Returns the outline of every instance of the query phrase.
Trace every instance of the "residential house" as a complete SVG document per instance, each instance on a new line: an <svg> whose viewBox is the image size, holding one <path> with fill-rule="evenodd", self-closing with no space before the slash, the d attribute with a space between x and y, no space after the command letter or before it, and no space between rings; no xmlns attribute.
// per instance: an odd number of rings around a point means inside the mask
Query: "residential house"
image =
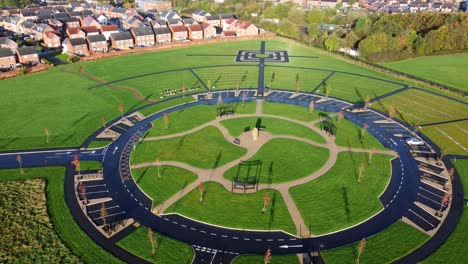
<svg viewBox="0 0 468 264"><path fill-rule="evenodd" d="M164 11L171 10L172 8L172 2L170 1L149 0L148 0L135 0L135 4L137 8L144 10L151 10Z"/></svg>
<svg viewBox="0 0 468 264"><path fill-rule="evenodd" d="M85 32L86 36L92 35L96 35L99 34L99 29L95 26L90 26L86 27L82 27L81 31Z"/></svg>
<svg viewBox="0 0 468 264"><path fill-rule="evenodd" d="M71 17L82 18L82 13L78 11L73 11L75 12L70 12L69 15Z"/></svg>
<svg viewBox="0 0 468 264"><path fill-rule="evenodd" d="M216 29L212 24L206 23L205 22L201 24L202 30L203 28L203 33L204 39L208 39L216 37Z"/></svg>
<svg viewBox="0 0 468 264"><path fill-rule="evenodd" d="M210 16L212 15L203 10L197 9L195 9L192 14L192 18L195 20L199 22L202 22L206 16Z"/></svg>
<svg viewBox="0 0 468 264"><path fill-rule="evenodd" d="M108 43L104 35L100 34L98 35L88 35L86 39L88 44L89 50L92 52L107 52L108 50Z"/></svg>
<svg viewBox="0 0 468 264"><path fill-rule="evenodd" d="M79 28L80 26L80 21L75 17L70 17L60 20L64 23L64 27L67 28Z"/></svg>
<svg viewBox="0 0 468 264"><path fill-rule="evenodd" d="M9 31L16 32L20 32L20 25L21 19L22 18L14 16L16 17L5 17L4 20L4 27Z"/></svg>
<svg viewBox="0 0 468 264"><path fill-rule="evenodd" d="M12 69L16 67L16 63L15 54L11 49L7 48L0 48L0 70L11 69Z"/></svg>
<svg viewBox="0 0 468 264"><path fill-rule="evenodd" d="M55 30L61 32L63 31L63 23L60 21L56 19L51 19L53 20L49 20L47 24L53 28Z"/></svg>
<svg viewBox="0 0 468 264"><path fill-rule="evenodd" d="M124 16L127 11L127 9L123 8L115 7L109 12L109 16L107 17L114 18L120 18L120 19L124 17Z"/></svg>
<svg viewBox="0 0 468 264"><path fill-rule="evenodd" d="M86 10L81 11L82 17L84 18L88 16L92 16L93 14L94 13L90 10L88 9L84 9Z"/></svg>
<svg viewBox="0 0 468 264"><path fill-rule="evenodd" d="M80 37L81 38L67 38L62 42L63 51L69 53L74 54L80 56L86 56L90 55L86 40L85 39Z"/></svg>
<svg viewBox="0 0 468 264"><path fill-rule="evenodd" d="M99 23L99 24L103 25L107 25L108 24L108 20L106 16L102 14L98 15L94 15L94 17Z"/></svg>
<svg viewBox="0 0 468 264"><path fill-rule="evenodd" d="M183 23L181 19L167 19L167 26L170 26L183 25Z"/></svg>
<svg viewBox="0 0 468 264"><path fill-rule="evenodd" d="M154 28L155 38L156 43L158 44L171 43L172 39L172 35L171 30L167 27L163 27L159 28Z"/></svg>
<svg viewBox="0 0 468 264"><path fill-rule="evenodd" d="M16 52L18 58L18 62L24 65L37 65L39 62L39 56L37 52L34 47L28 47L30 46L26 47L22 47L17 49Z"/></svg>
<svg viewBox="0 0 468 264"><path fill-rule="evenodd" d="M328 8L335 8L338 3L338 0L320 0L321 7Z"/></svg>
<svg viewBox="0 0 468 264"><path fill-rule="evenodd" d="M110 35L114 33L119 33L118 26L114 25L103 25L100 30L101 34L103 34L105 36L106 40L109 40Z"/></svg>
<svg viewBox="0 0 468 264"><path fill-rule="evenodd" d="M234 18L230 18L224 21L223 22L223 30L230 30L232 24L238 20Z"/></svg>
<svg viewBox="0 0 468 264"><path fill-rule="evenodd" d="M75 11L80 11L84 10L85 6L85 3L81 2L79 2L73 1L75 2L70 2L69 4L71 8Z"/></svg>
<svg viewBox="0 0 468 264"><path fill-rule="evenodd" d="M24 9L20 11L20 18L22 18L24 20L29 20L33 21L37 20L37 17L36 12L33 11L28 9Z"/></svg>
<svg viewBox="0 0 468 264"><path fill-rule="evenodd" d="M20 25L20 31L27 34L33 34L33 31L36 26L36 23L26 20L27 21L23 21Z"/></svg>
<svg viewBox="0 0 468 264"><path fill-rule="evenodd" d="M68 13L62 12L60 13L54 13L53 16L55 19L61 20L66 18L70 18L69 17Z"/></svg>
<svg viewBox="0 0 468 264"><path fill-rule="evenodd" d="M37 17L38 17L36 21L36 22L41 23L48 23L48 21L54 19L54 18L52 14L46 14L42 15L38 15Z"/></svg>
<svg viewBox="0 0 468 264"><path fill-rule="evenodd" d="M225 14L220 14L219 16L221 23L222 28L224 24L227 20L232 19L236 19L236 17L232 14L229 13Z"/></svg>
<svg viewBox="0 0 468 264"><path fill-rule="evenodd" d="M192 25L187 25L186 27L188 31L188 38L191 40L199 40L203 39L203 32L202 27L198 24L194 24Z"/></svg>
<svg viewBox="0 0 468 264"><path fill-rule="evenodd" d="M183 19L182 20L183 24L185 25L198 24L197 21L193 20L195 19L189 18L185 18Z"/></svg>
<svg viewBox="0 0 468 264"><path fill-rule="evenodd" d="M226 30L222 32L220 36L221 38L236 37L236 32L234 31L230 31Z"/></svg>
<svg viewBox="0 0 468 264"><path fill-rule="evenodd" d="M259 29L253 23L239 20L236 20L231 26L231 30L235 31L237 36L243 36L258 35L259 33Z"/></svg>
<svg viewBox="0 0 468 264"><path fill-rule="evenodd" d="M174 26L170 26L169 28L172 34L172 41L179 41L188 39L188 32L186 27L182 25L178 25Z"/></svg>
<svg viewBox="0 0 468 264"><path fill-rule="evenodd" d="M145 46L153 46L155 43L155 38L154 33L151 27L135 27L137 28L132 28L130 31L134 39L135 45L144 47Z"/></svg>
<svg viewBox="0 0 468 264"><path fill-rule="evenodd" d="M66 36L69 38L83 38L87 35L86 34L81 28L67 28L66 31Z"/></svg>
<svg viewBox="0 0 468 264"><path fill-rule="evenodd" d="M13 40L6 37L0 37L0 48L8 48L12 50L13 51L17 49L18 48L18 44L14 41Z"/></svg>
<svg viewBox="0 0 468 264"><path fill-rule="evenodd" d="M181 20L181 18L176 12L172 11L163 11L161 14L161 18L167 21L167 20L172 19L177 19Z"/></svg>
<svg viewBox="0 0 468 264"><path fill-rule="evenodd" d="M135 27L142 27L144 26L142 17L136 16L127 16L123 21L123 28L128 30L129 29Z"/></svg>
<svg viewBox="0 0 468 264"><path fill-rule="evenodd" d="M43 34L43 45L48 48L59 48L61 45L61 40L57 33L51 32L53 31L48 31Z"/></svg>
<svg viewBox="0 0 468 264"><path fill-rule="evenodd" d="M39 40L38 41L43 39L45 33L48 32L55 31L52 27L47 24L41 23L40 24L36 24L36 26L33 30L33 35L35 40Z"/></svg>
<svg viewBox="0 0 468 264"><path fill-rule="evenodd" d="M112 33L109 38L111 43L111 47L122 50L125 49L127 49L134 46L134 42L133 38L130 32L121 32L119 33Z"/></svg>
<svg viewBox="0 0 468 264"><path fill-rule="evenodd" d="M213 24L211 25L219 27L221 26L221 22L220 17L216 15L211 15L213 16L205 16L203 23L204 21L204 23Z"/></svg>
<svg viewBox="0 0 468 264"><path fill-rule="evenodd" d="M164 20L152 20L151 23L154 29L155 28L167 27L166 21Z"/></svg>

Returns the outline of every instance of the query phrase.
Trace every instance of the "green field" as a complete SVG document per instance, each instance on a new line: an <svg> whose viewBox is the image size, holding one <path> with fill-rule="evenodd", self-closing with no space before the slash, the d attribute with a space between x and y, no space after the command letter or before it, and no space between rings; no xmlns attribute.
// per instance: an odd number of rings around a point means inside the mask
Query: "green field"
<svg viewBox="0 0 468 264"><path fill-rule="evenodd" d="M153 236L157 242L157 247L155 256L152 253L152 247L148 235L148 229L145 227L140 227L116 243L117 245L139 257L153 263L163 264L170 263L191 264L194 255L194 251L189 245L154 232Z"/></svg>
<svg viewBox="0 0 468 264"><path fill-rule="evenodd" d="M452 162L454 165L461 179L462 184L463 186L465 199L468 199L468 160L456 159L458 160L452 160Z"/></svg>
<svg viewBox="0 0 468 264"><path fill-rule="evenodd" d="M379 233L371 237L366 239L366 245L363 253L361 254L359 263L390 263L410 253L414 250L422 245L425 241L429 239L429 236L419 231L413 227L403 222L396 222L396 223ZM332 250L322 251L321 254L326 263L354 263L357 256L357 250L359 242L355 243ZM442 263L446 263L444 260Z"/></svg>
<svg viewBox="0 0 468 264"><path fill-rule="evenodd" d="M273 190L261 190L252 194L239 194L231 193L218 183L212 182L206 182L204 185L205 190L203 203L199 201L200 193L197 187L167 209L165 213L179 213L194 219L218 225L229 227L245 229L268 230L283 230L295 234L296 229L280 193ZM270 205L264 214L262 213L263 201L263 196L268 192L270 196Z"/></svg>
<svg viewBox="0 0 468 264"><path fill-rule="evenodd" d="M20 170L0 170L0 182L41 178L45 179L47 184L46 187L47 210L55 229L60 238L71 251L75 255L83 261L87 263L120 263L122 262L99 246L85 234L75 221L70 212L66 204L64 196L64 181L65 169L58 167L49 167L45 168L41 168L25 169L25 175L20 175Z"/></svg>
<svg viewBox="0 0 468 264"><path fill-rule="evenodd" d="M197 175L189 171L177 167L169 166L160 166L158 175L158 167L150 167L135 169L131 170L135 181L144 192L153 199L153 205L155 206L160 204L189 184L197 179Z"/></svg>
<svg viewBox="0 0 468 264"><path fill-rule="evenodd" d="M468 240L466 235L468 231L468 207L465 205L463 213L455 229L450 236L447 241L445 241L443 245L431 255L428 258L423 260L422 263L461 263L462 260L466 260L466 253L468 249Z"/></svg>
<svg viewBox="0 0 468 264"><path fill-rule="evenodd" d="M133 164L145 162L154 162L158 156L161 161L177 161L186 163L196 167L207 169L215 168L223 165L235 159L240 157L246 153L246 149L233 145L227 141L216 127L210 126L196 132L185 136L162 140L154 141L144 141L140 143L132 154Z"/></svg>
<svg viewBox="0 0 468 264"><path fill-rule="evenodd" d="M391 157L387 155L374 155L371 165L368 164L368 155L364 153L341 152L338 156L337 162L327 173L316 179L308 183L290 189L290 192L306 224L310 227L310 231L315 235L328 233L348 227L358 223L370 217L382 209L382 205L378 198L386 187L391 176L390 161ZM357 182L360 163L364 164L365 169L360 183Z"/></svg>
<svg viewBox="0 0 468 264"><path fill-rule="evenodd" d="M454 87L466 91L468 91L466 84L468 81L468 77L465 73L465 71L468 67L468 53L458 53L455 54L421 57L388 63L384 64L384 66L406 73L429 80ZM437 68L433 66L437 64Z"/></svg>
<svg viewBox="0 0 468 264"><path fill-rule="evenodd" d="M185 96L187 97L172 98L168 100L160 102L151 106L145 108L139 111L141 113L146 116L156 113L163 110L174 106L191 102L195 100L192 96Z"/></svg>
<svg viewBox="0 0 468 264"><path fill-rule="evenodd" d="M462 121L458 122L423 127L420 131L430 138L440 147L445 149L446 153L457 154L468 154L468 121Z"/></svg>
<svg viewBox="0 0 468 264"><path fill-rule="evenodd" d="M241 256L237 256L233 261L232 264L264 264L264 256L256 255L239 255ZM298 264L300 263L298 257L295 255L272 255L270 264Z"/></svg>
<svg viewBox="0 0 468 264"><path fill-rule="evenodd" d="M216 119L217 115L217 105L198 105L193 107L187 108L168 114L168 129L165 129L163 117L153 121L153 126L147 136L149 137L156 136L160 136L178 133L192 129L205 123ZM233 104L236 110L235 110L237 114L251 114L255 113L256 106L256 102L248 102L244 104L240 103Z"/></svg>
<svg viewBox="0 0 468 264"><path fill-rule="evenodd" d="M266 117L246 117L242 118L231 119L222 121L221 120L221 124L228 129L230 135L237 137L241 135L245 131L249 131L256 127L257 122L259 122L263 132L263 130L273 135L288 135L300 137L304 138L320 143L325 143L325 141L321 135L309 128L300 124L295 123L279 119Z"/></svg>
<svg viewBox="0 0 468 264"><path fill-rule="evenodd" d="M290 68L267 66L265 70L264 80L265 84L271 84L271 89L276 89L291 90L296 91L298 85L300 91L309 92L313 90L317 86L331 73L331 72L311 69ZM274 72L274 77L273 82L271 82L273 74ZM299 81L296 82L297 77L299 77Z"/></svg>
<svg viewBox="0 0 468 264"><path fill-rule="evenodd" d="M318 119L322 115L326 114L328 113L316 110L310 112L309 108L304 107L295 105L276 103L265 101L263 102L262 113L265 114L279 116L287 117L288 118L295 119L299 121L307 122L312 121Z"/></svg>
<svg viewBox="0 0 468 264"><path fill-rule="evenodd" d="M214 91L217 89L236 89L239 84L239 88L256 88L258 81L258 67L256 66L245 67L245 66L240 67L236 66L212 67L195 69L196 74L203 80L206 85Z"/></svg>
<svg viewBox="0 0 468 264"><path fill-rule="evenodd" d="M328 159L329 155L328 149L317 147L303 142L287 139L272 139L262 146L258 152L251 158L247 161L254 161L259 160L263 162L260 178L260 183L277 183L290 181L306 177L319 169L325 164ZM224 177L231 180L236 176L238 168L239 167L235 166L225 172Z"/></svg>

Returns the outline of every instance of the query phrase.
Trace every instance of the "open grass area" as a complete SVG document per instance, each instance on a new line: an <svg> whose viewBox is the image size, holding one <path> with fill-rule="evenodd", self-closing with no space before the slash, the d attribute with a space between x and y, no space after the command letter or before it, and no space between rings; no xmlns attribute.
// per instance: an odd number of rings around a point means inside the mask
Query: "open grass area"
<svg viewBox="0 0 468 264"><path fill-rule="evenodd" d="M330 120L336 127L336 134L335 143L339 146L351 148L371 149L373 147L380 150L385 150L386 148L373 136L367 131L363 131L362 127L359 127L350 121L344 119L340 121L335 117ZM320 127L323 125L320 123L315 126Z"/></svg>
<svg viewBox="0 0 468 264"><path fill-rule="evenodd" d="M144 162L154 162L158 156L161 161L177 161L186 163L196 167L207 169L219 167L235 159L240 157L246 153L246 149L234 145L225 140L221 132L215 127L209 126L197 132L184 136L164 140L152 141L144 141L139 144L133 154L133 164Z"/></svg>
<svg viewBox="0 0 468 264"><path fill-rule="evenodd" d="M277 183L290 181L302 178L307 176L321 168L325 164L328 159L329 155L328 149L318 147L299 141L288 139L272 139L262 146L258 152L251 158L247 161L254 161L259 160L263 162L259 183ZM237 173L238 167L234 166L225 172L224 177L228 179L233 179ZM242 177L246 175L238 175Z"/></svg>
<svg viewBox="0 0 468 264"><path fill-rule="evenodd" d="M423 127L421 131L435 142L439 147L444 148L446 153L455 154L459 154L468 155L468 121L459 121L461 122L456 122Z"/></svg>
<svg viewBox="0 0 468 264"><path fill-rule="evenodd" d="M468 77L465 73L465 71L468 67L468 53L456 53L458 54L453 54L434 56L419 57L405 60L387 63L384 66L406 73L429 80L454 87L466 91L468 91L466 84L468 81ZM437 64L437 68L433 66Z"/></svg>
<svg viewBox="0 0 468 264"><path fill-rule="evenodd" d="M341 152L338 156L337 162L327 173L316 179L308 183L290 189L291 194L305 222L309 227L311 232L316 235L323 234L339 230L353 225L365 220L383 208L378 197L383 192L387 185L391 175L390 156L386 155L374 155L372 159L372 163L368 165L368 155L364 153ZM361 183L358 182L359 172L359 167L364 164L365 172L362 174Z"/></svg>
<svg viewBox="0 0 468 264"><path fill-rule="evenodd" d="M454 160L452 158L452 163L453 163L459 175L460 176L464 191L464 195L465 199L468 199L468 160L464 160L460 159Z"/></svg>
<svg viewBox="0 0 468 264"><path fill-rule="evenodd" d="M270 85L272 89L278 89L291 90L296 91L298 85L300 91L310 92L319 85L322 80L326 78L330 73L329 71L325 71L312 69L288 68L282 67L276 67L271 65L266 67L265 68L264 83ZM299 81L300 82L296 83L296 78L299 77ZM271 82L273 75L274 72L274 77L273 82Z"/></svg>
<svg viewBox="0 0 468 264"><path fill-rule="evenodd" d="M439 249L438 249L431 255L426 259L423 260L422 263L461 263L465 262L466 258L466 253L468 250L468 239L467 235L468 229L468 207L465 206L461 217L455 229L450 236Z"/></svg>
<svg viewBox="0 0 468 264"><path fill-rule="evenodd" d="M133 254L150 262L161 264L171 263L190 264L192 261L194 254L194 250L189 245L170 238L155 232L153 233L153 237L157 244L156 254L152 255L152 246L148 236L148 228L141 226L124 238L117 242L117 245Z"/></svg>
<svg viewBox="0 0 468 264"><path fill-rule="evenodd" d="M304 107L295 105L276 103L265 101L264 100L262 108L262 113L265 114L272 115L281 116L306 122L318 119L320 116L320 114L326 114L326 112L315 110L312 112L310 112L309 108Z"/></svg>
<svg viewBox="0 0 468 264"><path fill-rule="evenodd" d="M232 193L216 182L206 182L204 185L205 190L203 203L199 201L200 193L197 187L167 209L165 213L176 212L195 219L213 224L234 228L264 230L283 230L295 234L296 229L285 204L279 192L272 190L261 190L252 194L240 194ZM263 201L263 196L268 192L270 196L270 205L265 213L262 213Z"/></svg>
<svg viewBox="0 0 468 264"><path fill-rule="evenodd" d="M64 244L56 233L47 213L45 190L46 185L44 179L34 179L23 181L11 181L0 183L0 195L2 198L0 214L2 241L0 244L0 262L5 263L33 263L44 262L57 263L62 262L73 263L77 263L81 262L79 258L72 253Z"/></svg>
<svg viewBox="0 0 468 264"><path fill-rule="evenodd" d="M184 109L168 114L168 129L165 129L163 117L153 121L153 127L148 133L147 137L168 135L190 130L203 124L216 119L217 115L217 105L199 105ZM251 114L255 113L256 105L256 101L252 102L248 102L244 104L240 103L233 103L237 113L242 114Z"/></svg>
<svg viewBox="0 0 468 264"><path fill-rule="evenodd" d="M1 95L0 114L3 126L0 132L0 150L12 149L69 146L78 146L95 130L101 126L103 115L109 120L119 115L118 104L123 103L126 111L141 104L127 92L104 87L93 90L86 89L96 84L92 81L80 76L61 71L56 68L49 71L3 80L0 89ZM46 144L45 128L49 129L49 144Z"/></svg>
<svg viewBox="0 0 468 264"><path fill-rule="evenodd" d="M309 128L300 124L295 123L279 119L266 117L243 117L245 118L240 118L225 120L221 121L221 124L226 127L231 135L236 137L241 135L244 131L249 131L256 127L258 122L260 127L265 131L271 134L276 135L290 135L304 138L321 143L325 143L325 139L321 135Z"/></svg>
<svg viewBox="0 0 468 264"><path fill-rule="evenodd" d="M242 66L238 65L236 66L228 66L214 67L193 69L196 73L203 81L206 85L214 91L217 89L236 89L239 84L239 88L256 88L258 84L258 66Z"/></svg>
<svg viewBox="0 0 468 264"><path fill-rule="evenodd" d="M371 237L366 239L366 246L364 252L361 254L359 263L390 263L410 253L419 247L430 238L430 237L411 226L403 222L399 221L381 232ZM321 254L326 263L353 263L356 259L358 251L358 246L359 242L355 243L332 250L322 251ZM446 263L444 260L442 263Z"/></svg>
<svg viewBox="0 0 468 264"><path fill-rule="evenodd" d="M237 256L233 261L232 264L264 264L264 256L262 255L239 255L241 256ZM271 259L270 264L298 264L300 263L298 257L295 255L272 255Z"/></svg>
<svg viewBox="0 0 468 264"><path fill-rule="evenodd" d="M388 93L403 87L403 85L388 82L371 78L349 74L339 73L334 73L331 78L326 81L329 86L329 96L335 97L353 102L362 101L363 103L368 95L371 98ZM319 94L325 95L326 93L323 87L318 88Z"/></svg>
<svg viewBox="0 0 468 264"><path fill-rule="evenodd" d="M160 166L158 175L158 167L148 167L131 170L135 181L144 192L153 199L153 205L159 205L183 188L197 179L197 175L181 168L170 166Z"/></svg>
<svg viewBox="0 0 468 264"><path fill-rule="evenodd" d="M72 252L83 261L87 263L121 263L121 261L100 247L83 232L73 218L66 204L64 196L64 179L65 169L58 167L49 167L45 168L39 168L25 169L25 174L21 176L19 170L0 170L0 182L41 178L45 179L47 184L46 188L47 208L48 214L59 237Z"/></svg>
<svg viewBox="0 0 468 264"><path fill-rule="evenodd" d="M163 110L174 106L191 102L195 101L195 99L191 96L185 96L187 97L182 97L166 100L145 108L139 111L142 114L146 116L156 113Z"/></svg>
<svg viewBox="0 0 468 264"><path fill-rule="evenodd" d="M103 166L101 162L97 161L80 161L80 169L81 171L88 170L98 170L103 168Z"/></svg>
<svg viewBox="0 0 468 264"><path fill-rule="evenodd" d="M372 107L388 113L388 111L392 105L394 105L397 113L396 117L412 125L417 121L419 125L437 122L454 120L468 117L468 105L463 104L446 98L418 90L411 89L406 91L405 91L373 103Z"/></svg>

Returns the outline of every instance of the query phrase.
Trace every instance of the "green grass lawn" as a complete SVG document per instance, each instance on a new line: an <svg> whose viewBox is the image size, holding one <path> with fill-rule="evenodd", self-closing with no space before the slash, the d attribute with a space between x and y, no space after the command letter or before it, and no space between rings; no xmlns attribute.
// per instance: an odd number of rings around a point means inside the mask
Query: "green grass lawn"
<svg viewBox="0 0 468 264"><path fill-rule="evenodd" d="M165 129L163 117L153 121L153 128L149 132L147 136L149 137L173 134L189 130L216 119L217 113L217 105L199 105L184 109L168 114L168 129ZM249 114L255 113L256 105L256 101L248 102L244 104L240 103L234 103L236 113Z"/></svg>
<svg viewBox="0 0 468 264"><path fill-rule="evenodd" d="M263 162L260 178L260 183L277 183L290 181L305 177L319 169L325 164L328 159L329 155L328 149L313 146L303 142L287 139L272 139L260 148L260 149L249 161L259 160ZM224 173L224 177L228 179L233 179L237 173L238 167L234 166Z"/></svg>
<svg viewBox="0 0 468 264"><path fill-rule="evenodd" d="M460 154L464 155L468 154L468 121L462 121L450 123L431 126L423 127L421 131L435 142L439 147L444 148L446 153L456 154Z"/></svg>
<svg viewBox="0 0 468 264"><path fill-rule="evenodd" d="M383 81L361 76L357 76L348 74L340 73L335 73L327 82L329 86L329 96L335 97L353 102L358 101L364 101L368 95L371 98L388 93L403 87L403 85L395 84ZM324 87L320 87L319 92L320 94L325 95L323 88Z"/></svg>
<svg viewBox="0 0 468 264"><path fill-rule="evenodd" d="M309 108L304 107L295 105L276 103L265 101L264 100L262 109L262 113L272 115L281 116L306 122L314 120L319 118L321 114L326 114L326 112L315 110L312 112L310 112Z"/></svg>
<svg viewBox="0 0 468 264"><path fill-rule="evenodd" d="M241 256L237 256L233 261L232 264L264 264L264 256L262 255L239 255ZM300 263L298 257L295 255L272 255L270 264L298 264Z"/></svg>
<svg viewBox="0 0 468 264"><path fill-rule="evenodd" d="M80 170L84 171L85 170L98 170L103 168L103 166L101 162L97 161L80 161Z"/></svg>
<svg viewBox="0 0 468 264"><path fill-rule="evenodd" d="M460 159L454 160L452 158L452 163L453 163L461 179L462 184L463 186L465 199L468 199L468 160L464 160Z"/></svg>
<svg viewBox="0 0 468 264"><path fill-rule="evenodd" d="M291 194L298 207L305 222L309 227L311 232L316 235L323 234L339 230L353 225L365 220L382 209L382 206L378 198L387 186L391 173L390 159L393 157L386 155L374 155L372 159L372 164L368 165L368 155L364 153L341 152L338 156L337 162L328 172L315 180L305 184L290 189ZM364 164L365 170L361 179L361 183L357 182L360 164Z"/></svg>
<svg viewBox="0 0 468 264"><path fill-rule="evenodd" d="M468 239L466 235L468 231L468 207L465 205L463 213L455 229L450 236L439 249L426 259L421 262L424 263L464 263L466 259L466 253L468 249Z"/></svg>
<svg viewBox="0 0 468 264"><path fill-rule="evenodd" d="M207 182L204 184L205 190L203 203L199 201L200 196L199 189L196 188L190 192L166 210L166 213L176 212L195 219L213 224L234 228L264 230L283 230L295 234L296 229L280 193L273 190L262 190L252 194L238 194L232 193L216 182ZM262 215L263 197L268 192L270 196L270 205L265 213Z"/></svg>
<svg viewBox="0 0 468 264"><path fill-rule="evenodd" d="M264 84L271 84L271 89L283 89L297 91L296 78L299 77L299 91L309 92L313 90L321 81L327 77L330 73L329 71L325 71L310 69L289 68L279 67L275 67L273 65L265 67ZM273 82L271 82L273 74L274 72L274 78Z"/></svg>
<svg viewBox="0 0 468 264"><path fill-rule="evenodd" d="M101 126L103 115L109 120L119 115L118 104L123 103L126 111L141 104L133 96L129 96L128 92L103 87L98 89L88 90L95 83L83 77L61 71L57 68L48 71L4 80L0 86L1 97L0 114L2 118L3 128L0 132L0 150L12 149L65 146L76 146L80 144L95 130ZM49 128L49 144L46 144L44 128Z"/></svg>
<svg viewBox="0 0 468 264"><path fill-rule="evenodd" d="M466 91L468 91L466 84L468 81L468 77L463 70L468 68L468 53L458 53L456 54L434 56L430 56L414 58L401 61L392 62L384 64L384 66L406 73L443 84L447 85ZM437 64L437 68L433 66Z"/></svg>
<svg viewBox="0 0 468 264"><path fill-rule="evenodd" d="M47 210L56 231L60 238L73 253L86 263L120 263L122 262L99 246L85 234L75 221L70 212L66 204L64 196L64 179L65 169L58 167L48 167L46 168L39 168L25 169L25 175L20 175L19 170L0 170L0 182L16 180L23 180L39 178L44 178L47 183L46 189L47 205Z"/></svg>
<svg viewBox="0 0 468 264"><path fill-rule="evenodd" d="M135 169L131 170L135 181L144 192L153 199L153 205L159 205L183 188L197 179L197 175L181 168L170 166L160 166L159 171L160 177L158 176L158 167L150 167Z"/></svg>
<svg viewBox="0 0 468 264"><path fill-rule="evenodd" d="M153 236L157 242L158 246L156 250L156 255L152 255L152 248L151 243L148 237L148 228L141 226L124 238L117 242L117 245L133 254L150 262L163 264L170 263L191 264L194 255L194 251L190 245L178 241L155 232L154 231Z"/></svg>
<svg viewBox="0 0 468 264"><path fill-rule="evenodd" d="M396 222L391 226L379 233L371 237L366 239L366 246L364 251L360 257L360 263L390 263L410 253L422 245L425 241L429 240L429 236L423 233L411 226L403 222ZM320 252L326 263L354 263L357 256L357 250L359 242L335 249Z"/></svg>
<svg viewBox="0 0 468 264"><path fill-rule="evenodd" d="M236 137L241 135L245 131L250 130L256 127L257 122L260 122L261 126L265 131L274 135L290 135L304 138L321 143L325 143L325 139L320 135L318 133L303 125L275 118L263 117L260 118L256 117L246 117L242 118L231 119L222 121L221 120L221 124L226 127L231 135Z"/></svg>
<svg viewBox="0 0 468 264"><path fill-rule="evenodd" d="M146 116L156 113L163 110L174 106L191 102L195 101L195 99L191 96L188 96L184 97L176 98L164 101L145 108L139 111L142 114Z"/></svg>
<svg viewBox="0 0 468 264"><path fill-rule="evenodd" d="M239 88L256 88L258 84L258 66L241 66L243 67L235 66L225 66L223 67L215 67L195 69L194 70L199 77L203 80L206 85L210 88L217 87L212 90L220 89L236 89L239 83Z"/></svg>
<svg viewBox="0 0 468 264"><path fill-rule="evenodd" d="M336 134L335 143L339 146L353 148L371 149L373 147L380 150L385 150L386 148L373 136L367 131L362 134L363 132L362 128L349 121L344 118L340 123L336 117L331 120L336 127ZM320 128L322 124L320 123L315 126Z"/></svg>
<svg viewBox="0 0 468 264"><path fill-rule="evenodd" d="M435 122L446 121L464 118L468 115L468 106L442 97L417 90L410 89L410 90L405 91L373 103L371 107L387 112L394 103L397 114L396 117L412 125L417 121L421 125Z"/></svg>
<svg viewBox="0 0 468 264"><path fill-rule="evenodd" d="M240 157L246 153L245 149L234 145L228 142L217 128L210 126L194 133L185 136L163 140L153 141L144 141L139 144L133 154L133 164L151 161L155 161L158 156L162 162L167 160L183 162L196 167L207 169L221 166L235 159Z"/></svg>

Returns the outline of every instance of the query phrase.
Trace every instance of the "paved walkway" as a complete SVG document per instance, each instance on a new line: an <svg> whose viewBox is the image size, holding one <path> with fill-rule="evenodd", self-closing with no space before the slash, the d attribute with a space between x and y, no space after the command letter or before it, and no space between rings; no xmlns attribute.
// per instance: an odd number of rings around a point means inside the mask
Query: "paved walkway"
<svg viewBox="0 0 468 264"><path fill-rule="evenodd" d="M187 131L166 136L152 137L145 138L144 141L162 140L191 134L210 126L214 126L218 128L227 141L235 145L233 136L231 136L226 128L220 124L220 120L225 120L244 117L270 117L300 124L309 128L321 135L327 142L323 144L301 137L286 135L272 135L266 131L261 131L258 141L253 141L251 132L245 132L239 137L241 142L240 146L247 149L247 153L241 157L217 168L211 169L202 169L183 163L175 161L161 161L160 165L167 165L179 167L190 171L198 175L198 179L185 187L168 199L162 204L154 208L154 212L163 213L170 207L187 193L196 188L201 182L210 181L214 181L223 185L227 191L231 191L232 184L231 181L223 177L224 173L229 169L237 165L242 161L248 160L256 154L263 145L272 139L282 138L300 141L315 146L329 149L329 157L326 163L318 170L302 178L282 183L272 184L259 184L258 189L274 189L280 192L286 204L299 236L311 234L306 225L294 201L289 192L290 188L307 183L323 175L333 167L336 162L339 153L348 151L355 152L368 153L370 150L336 146L334 141L335 137L328 135L314 125L322 120L316 120L309 122L304 122L289 118L264 114L261 113L262 105L262 100L257 100L256 114L252 114L238 115L220 118L211 121ZM155 162L138 163L131 168L139 168L151 166L156 166ZM385 150L379 150L375 153L382 154L395 155L395 151ZM246 193L250 193L255 192L255 190L247 190ZM234 192L244 192L241 189Z"/></svg>

